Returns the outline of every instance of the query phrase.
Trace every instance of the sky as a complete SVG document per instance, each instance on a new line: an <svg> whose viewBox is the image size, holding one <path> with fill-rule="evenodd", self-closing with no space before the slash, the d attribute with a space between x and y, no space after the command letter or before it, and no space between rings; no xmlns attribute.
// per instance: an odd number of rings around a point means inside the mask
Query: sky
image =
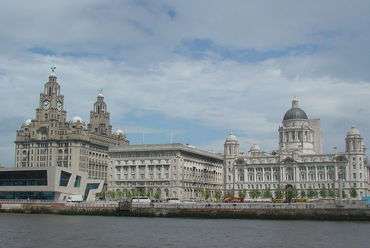
<svg viewBox="0 0 370 248"><path fill-rule="evenodd" d="M1 108L0 123L0 164L7 167L14 167L14 143L16 131L26 119L34 119L43 85L47 82L51 66L55 66L69 120L78 115L88 124L90 111L101 87L112 119L113 130L122 129L126 134L131 144L180 142L213 152L223 152L223 144L228 134L232 131L239 139L241 151L247 152L252 144L256 143L265 151L270 152L278 147L278 128L286 111L291 107L291 100L297 96L301 108L307 113L308 117L321 119L323 152L332 152L334 147L338 147L338 151L343 151L345 135L353 124L361 131L366 144L370 147L370 26L370 1L314 0L307 1L193 0L129 0L123 1L105 0L56 1L50 0L9 1L5 0L0 3L0 101Z"/></svg>

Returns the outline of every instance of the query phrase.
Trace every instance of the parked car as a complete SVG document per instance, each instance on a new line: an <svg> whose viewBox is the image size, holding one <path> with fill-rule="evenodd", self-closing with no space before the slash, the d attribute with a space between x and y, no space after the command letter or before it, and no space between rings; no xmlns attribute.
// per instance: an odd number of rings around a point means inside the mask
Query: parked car
<svg viewBox="0 0 370 248"><path fill-rule="evenodd" d="M132 198L131 201L133 203L146 203L150 204L151 202L150 198L148 197L138 197L136 198Z"/></svg>

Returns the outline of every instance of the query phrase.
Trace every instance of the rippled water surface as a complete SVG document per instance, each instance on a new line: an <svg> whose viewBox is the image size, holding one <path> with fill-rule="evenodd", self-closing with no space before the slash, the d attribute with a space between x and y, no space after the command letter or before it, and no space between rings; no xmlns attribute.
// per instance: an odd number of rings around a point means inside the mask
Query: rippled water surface
<svg viewBox="0 0 370 248"><path fill-rule="evenodd" d="M82 216L40 215L5 214L0 214L0 247L8 248L19 247L25 248L62 247L87 247L91 248L98 247L211 247L285 247L290 248L305 247L365 248L370 247L370 222L337 222L315 221L288 221L264 220L211 219L156 218Z"/></svg>

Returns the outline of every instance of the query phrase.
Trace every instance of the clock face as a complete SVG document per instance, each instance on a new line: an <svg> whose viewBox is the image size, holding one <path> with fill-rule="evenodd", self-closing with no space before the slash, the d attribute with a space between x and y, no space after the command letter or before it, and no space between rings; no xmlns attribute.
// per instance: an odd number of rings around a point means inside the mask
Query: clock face
<svg viewBox="0 0 370 248"><path fill-rule="evenodd" d="M62 109L62 105L63 107L62 102L58 101L56 106L58 111L61 111Z"/></svg>
<svg viewBox="0 0 370 248"><path fill-rule="evenodd" d="M42 102L42 107L44 110L48 110L50 107L50 102L47 100L46 100Z"/></svg>

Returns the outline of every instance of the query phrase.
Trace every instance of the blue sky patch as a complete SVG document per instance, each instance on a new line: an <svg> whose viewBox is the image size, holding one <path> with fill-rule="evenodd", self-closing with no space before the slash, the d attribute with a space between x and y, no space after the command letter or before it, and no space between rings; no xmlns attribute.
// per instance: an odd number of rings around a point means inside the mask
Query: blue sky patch
<svg viewBox="0 0 370 248"><path fill-rule="evenodd" d="M310 55L318 52L322 49L318 45L310 44L304 44L295 46L280 50L259 51L255 49L239 49L218 45L210 40L206 39L194 39L190 40L186 40L182 41L181 46L174 52L185 56L190 57L194 59L202 59L206 58L210 56L218 56L222 59L227 59L234 60L240 62L244 62L251 63L263 61L269 59L279 58L287 56Z"/></svg>
<svg viewBox="0 0 370 248"><path fill-rule="evenodd" d="M42 55L46 55L53 56L57 54L53 51L45 48L38 47L35 47L27 49L33 53L39 54Z"/></svg>

